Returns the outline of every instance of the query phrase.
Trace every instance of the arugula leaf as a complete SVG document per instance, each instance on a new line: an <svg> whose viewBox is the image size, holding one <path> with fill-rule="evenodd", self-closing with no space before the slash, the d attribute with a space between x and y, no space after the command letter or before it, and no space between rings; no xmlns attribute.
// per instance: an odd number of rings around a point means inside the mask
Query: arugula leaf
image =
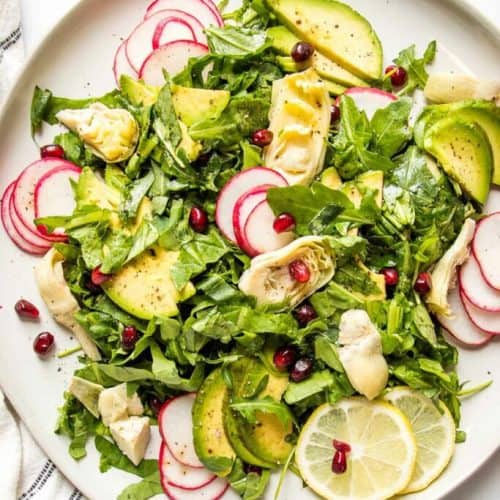
<svg viewBox="0 0 500 500"><path fill-rule="evenodd" d="M210 25L206 30L209 48L213 53L225 55L238 56L253 54L258 54L270 46L267 40L267 36L265 31L251 29L234 26L227 26L221 29Z"/></svg>
<svg viewBox="0 0 500 500"><path fill-rule="evenodd" d="M338 355L337 349L334 343L329 340L326 336L317 336L314 341L314 346L315 358L320 360L324 362L328 367L340 373L344 373L344 369Z"/></svg>
<svg viewBox="0 0 500 500"><path fill-rule="evenodd" d="M294 419L293 415L286 405L277 401L270 396L259 399L246 399L235 397L233 397L229 406L234 410L238 412L251 424L255 424L259 418L254 414L258 411L265 413L268 413L276 415L286 428Z"/></svg>
<svg viewBox="0 0 500 500"><path fill-rule="evenodd" d="M39 131L43 122L46 112L47 108L52 97L52 92L47 89L41 89L40 87L36 86L33 94L31 106L31 130L32 138Z"/></svg>
<svg viewBox="0 0 500 500"><path fill-rule="evenodd" d="M140 482L130 485L123 490L118 497L117 500L147 500L156 495L160 495L164 493L161 483L159 470L146 477Z"/></svg>
<svg viewBox="0 0 500 500"><path fill-rule="evenodd" d="M128 217L134 217L137 213L140 204L153 184L155 178L152 170L143 177L131 183L128 188L128 195L123 208L126 213Z"/></svg>
<svg viewBox="0 0 500 500"><path fill-rule="evenodd" d="M323 391L328 389L334 382L334 375L328 370L314 372L307 380L299 382L290 382L284 395L284 400L287 404L292 405Z"/></svg>
<svg viewBox="0 0 500 500"><path fill-rule="evenodd" d="M170 85L170 81L167 77L166 82L160 91L156 102L153 107L154 112L157 117L165 127L166 133L162 139L165 140L172 144L174 150L178 146L182 138L182 132L177 117L173 103Z"/></svg>

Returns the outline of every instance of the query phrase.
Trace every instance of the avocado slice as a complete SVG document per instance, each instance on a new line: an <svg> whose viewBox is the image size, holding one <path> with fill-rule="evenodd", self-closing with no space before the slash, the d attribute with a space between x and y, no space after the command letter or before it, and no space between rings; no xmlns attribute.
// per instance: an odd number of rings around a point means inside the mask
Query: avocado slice
<svg viewBox="0 0 500 500"><path fill-rule="evenodd" d="M335 167L330 167L322 172L321 179L321 183L332 190L336 190L341 188L342 184L342 180L339 175Z"/></svg>
<svg viewBox="0 0 500 500"><path fill-rule="evenodd" d="M121 91L131 103L137 106L152 106L157 101L160 90L160 87L152 86L145 83L141 80L137 80L127 75L121 75L120 80L120 87Z"/></svg>
<svg viewBox="0 0 500 500"><path fill-rule="evenodd" d="M178 314L178 303L187 299L196 293L193 285L189 282L181 291L177 290L170 276L170 270L178 258L179 252L175 251L168 251L156 246L147 250L121 268L111 279L102 285L104 291L113 302L128 312L140 318L149 320L155 317L169 317Z"/></svg>
<svg viewBox="0 0 500 500"><path fill-rule="evenodd" d="M438 121L425 132L424 141L424 147L426 151L436 158L446 173L458 183L466 193L479 203L484 204L488 198L493 170L493 156L488 138L482 128L473 123L468 123L451 116Z"/></svg>
<svg viewBox="0 0 500 500"><path fill-rule="evenodd" d="M369 22L362 16L348 5L332 0L267 0L268 5L283 24L299 38L312 44L320 53L361 78L370 81L379 79L381 75L383 58L381 43Z"/></svg>
<svg viewBox="0 0 500 500"><path fill-rule="evenodd" d="M227 476L231 471L236 454L227 437L224 426L224 410L228 400L228 389L222 374L222 368L217 368L206 378L198 392L193 407L193 435L195 451L201 462L210 470L220 476Z"/></svg>
<svg viewBox="0 0 500 500"><path fill-rule="evenodd" d="M78 207L89 205L95 205L103 209L116 210L122 202L122 197L120 191L107 184L97 177L90 167L84 167L75 186L75 198Z"/></svg>
<svg viewBox="0 0 500 500"><path fill-rule="evenodd" d="M367 83L338 64L329 59L320 53L315 51L312 57L311 63L315 70L322 78L347 87L368 87ZM290 56L293 48L295 44L302 40L296 36L284 26L275 26L268 29L267 33L272 45L275 50L284 56ZM286 71L301 71L300 64L295 63L291 57L286 57L287 68L298 68L296 69L289 69L282 67ZM278 58L279 61L285 58Z"/></svg>

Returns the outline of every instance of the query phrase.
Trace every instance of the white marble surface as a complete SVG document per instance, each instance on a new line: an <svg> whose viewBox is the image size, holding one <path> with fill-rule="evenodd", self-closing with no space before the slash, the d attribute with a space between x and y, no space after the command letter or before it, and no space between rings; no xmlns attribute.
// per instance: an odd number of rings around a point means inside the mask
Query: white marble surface
<svg viewBox="0 0 500 500"><path fill-rule="evenodd" d="M36 46L41 39L64 14L77 4L79 0L20 0L22 7L22 17L26 52L30 53ZM449 495L446 500L496 500L500 498L500 450L466 483L456 491ZM470 3L481 9L486 16L500 27L500 5L497 0L466 0Z"/></svg>

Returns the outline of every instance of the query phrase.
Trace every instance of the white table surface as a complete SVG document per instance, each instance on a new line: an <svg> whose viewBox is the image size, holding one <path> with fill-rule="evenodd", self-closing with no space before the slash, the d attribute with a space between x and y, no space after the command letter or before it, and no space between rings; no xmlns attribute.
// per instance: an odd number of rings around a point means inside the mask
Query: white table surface
<svg viewBox="0 0 500 500"><path fill-rule="evenodd" d="M41 39L51 28L78 0L21 0L23 30L26 53L29 54L36 46ZM446 497L446 500L495 500L500 499L500 450L475 474L473 478L456 491ZM483 11L486 15L500 27L500 5L497 0L466 0Z"/></svg>

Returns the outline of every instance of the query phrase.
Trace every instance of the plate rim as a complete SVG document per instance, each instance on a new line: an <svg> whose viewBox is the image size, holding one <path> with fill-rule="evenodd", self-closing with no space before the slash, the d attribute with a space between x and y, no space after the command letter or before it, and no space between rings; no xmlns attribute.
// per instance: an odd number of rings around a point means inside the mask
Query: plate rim
<svg viewBox="0 0 500 500"><path fill-rule="evenodd" d="M0 123L3 123L7 116L6 111L10 107L18 92L17 88L31 65L40 55L63 25L81 9L86 9L85 4L96 0L78 0L75 4L54 24L41 37L28 57L24 60L3 101L0 105ZM479 25L484 28L500 47L500 26L496 26L475 4L466 0L445 0L445 3L458 10L463 14L472 19ZM78 490L87 497L92 498L85 492L86 487L79 486L70 479L71 473L64 464L52 459L51 454L36 438L28 419L21 418L22 422L26 426L35 442L74 488ZM484 455L476 462L477 467L463 475L442 497L450 495L473 477L500 449L500 439L495 447L491 449L491 453ZM8 390L0 384L0 388L19 417L23 416L16 406ZM350 0L341 0L348 4Z"/></svg>

